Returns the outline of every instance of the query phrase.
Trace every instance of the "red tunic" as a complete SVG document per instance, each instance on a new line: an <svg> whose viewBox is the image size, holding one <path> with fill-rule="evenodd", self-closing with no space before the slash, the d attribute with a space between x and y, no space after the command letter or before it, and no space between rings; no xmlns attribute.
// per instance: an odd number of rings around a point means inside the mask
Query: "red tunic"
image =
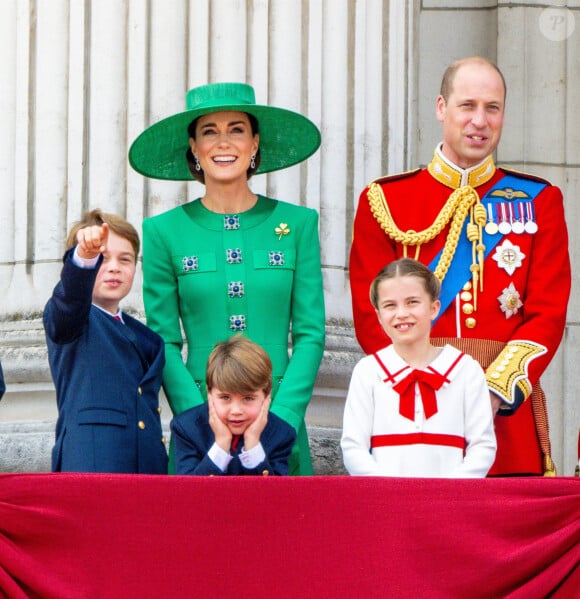
<svg viewBox="0 0 580 599"><path fill-rule="evenodd" d="M507 415L495 419L498 448L496 462L490 474L543 473L543 464L530 401L525 401L557 350L563 334L571 282L567 235L561 190L547 183L533 201L533 210L525 216L537 224L537 232L500 235L498 244L484 261L483 291L477 293L477 308L472 312L472 293L458 294L433 327L432 336L492 340L535 348L531 353L510 362L510 353L499 368L503 380L510 381L510 369L518 370L520 384L506 383L505 390L497 393L506 401ZM430 227L455 188L470 182L481 198L507 171L495 168L490 158L468 172L451 165L437 152L429 168L378 180L395 224L402 231L421 231ZM391 239L380 226L370 207L367 187L361 194L355 218L350 261L350 277L355 333L365 353L373 353L390 342L380 325L369 299L369 287L374 277L386 264L404 255L403 245ZM433 240L420 246L419 260L428 265L443 248L449 228L449 224ZM508 268L499 258L500 248L516 257L513 268ZM506 200L498 210L509 211L510 202ZM491 365L486 376L494 391L491 370ZM415 246L408 248L408 257L415 257Z"/></svg>

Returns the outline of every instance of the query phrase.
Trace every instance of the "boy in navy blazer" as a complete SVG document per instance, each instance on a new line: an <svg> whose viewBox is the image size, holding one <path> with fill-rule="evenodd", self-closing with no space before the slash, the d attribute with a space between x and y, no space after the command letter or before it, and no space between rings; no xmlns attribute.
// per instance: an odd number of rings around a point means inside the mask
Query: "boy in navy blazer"
<svg viewBox="0 0 580 599"><path fill-rule="evenodd" d="M209 357L206 372L208 399L206 403L183 412L172 420L171 427L175 451L175 473L189 475L287 475L289 458L296 436L294 429L284 421L269 411L272 385L272 365L268 354L258 345L247 338L237 335L216 345Z"/></svg>
<svg viewBox="0 0 580 599"><path fill-rule="evenodd" d="M130 223L115 215L95 210L87 213L70 231L60 280L45 307L43 319L47 342L50 367L56 390L59 415L56 426L56 440L52 455L52 471L167 474L167 457L160 420L159 398L164 362L164 346L161 338L138 320L119 311L119 302L131 291L140 246L138 233Z"/></svg>

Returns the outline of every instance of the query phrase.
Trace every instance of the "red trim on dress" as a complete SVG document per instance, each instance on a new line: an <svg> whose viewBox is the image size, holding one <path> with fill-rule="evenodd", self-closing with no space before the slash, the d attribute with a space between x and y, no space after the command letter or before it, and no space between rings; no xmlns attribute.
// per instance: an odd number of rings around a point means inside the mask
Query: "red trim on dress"
<svg viewBox="0 0 580 599"><path fill-rule="evenodd" d="M391 446L411 445L420 444L435 445L455 447L464 450L466 447L466 442L464 437L456 435L432 433L418 432L419 433L397 434L391 434L375 435L371 436L371 448Z"/></svg>

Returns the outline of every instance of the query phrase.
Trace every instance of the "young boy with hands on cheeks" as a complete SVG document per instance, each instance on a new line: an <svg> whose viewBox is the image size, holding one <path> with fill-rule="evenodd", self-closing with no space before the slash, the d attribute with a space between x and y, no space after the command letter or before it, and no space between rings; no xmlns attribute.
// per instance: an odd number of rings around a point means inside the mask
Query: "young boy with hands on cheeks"
<svg viewBox="0 0 580 599"><path fill-rule="evenodd" d="M95 209L85 215L69 232L60 280L45 307L43 318L51 373L55 384L59 414L56 427L56 440L52 457L52 471L167 474L167 459L160 419L159 394L164 363L164 345L161 338L138 320L120 311L119 304L132 288L140 245L138 233L133 226L121 217Z"/></svg>
<svg viewBox="0 0 580 599"><path fill-rule="evenodd" d="M346 468L351 475L414 477L447 477L466 478L486 476L495 458L496 446L491 405L483 370L474 359L451 346L437 347L430 341L430 329L440 310L440 281L424 264L409 258L403 258L390 263L375 277L370 290L370 299L380 323L393 344L361 359L353 371L345 406L341 445Z"/></svg>
<svg viewBox="0 0 580 599"><path fill-rule="evenodd" d="M284 421L270 412L272 381L272 365L267 353L258 345L247 338L237 335L216 345L209 357L206 372L208 399L206 403L188 410L175 417L171 423L172 437L175 449L175 473L179 475L287 475L289 458L296 436L294 429Z"/></svg>

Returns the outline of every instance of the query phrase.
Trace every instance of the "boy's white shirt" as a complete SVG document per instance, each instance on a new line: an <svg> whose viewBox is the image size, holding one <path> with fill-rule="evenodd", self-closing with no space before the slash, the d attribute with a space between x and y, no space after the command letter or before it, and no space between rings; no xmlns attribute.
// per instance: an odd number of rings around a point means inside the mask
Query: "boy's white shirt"
<svg viewBox="0 0 580 599"><path fill-rule="evenodd" d="M254 468L265 460L266 454L260 441L258 444L251 449L247 451L243 448L239 456L241 462L244 467L248 469ZM225 451L216 443L214 443L208 452L208 456L215 465L223 472L225 472L233 457L230 453Z"/></svg>
<svg viewBox="0 0 580 599"><path fill-rule="evenodd" d="M80 257L78 253L78 246L76 246L72 256L72 260L75 265L80 268L86 269L90 269L94 268L97 264L100 254L93 258L88 259Z"/></svg>

